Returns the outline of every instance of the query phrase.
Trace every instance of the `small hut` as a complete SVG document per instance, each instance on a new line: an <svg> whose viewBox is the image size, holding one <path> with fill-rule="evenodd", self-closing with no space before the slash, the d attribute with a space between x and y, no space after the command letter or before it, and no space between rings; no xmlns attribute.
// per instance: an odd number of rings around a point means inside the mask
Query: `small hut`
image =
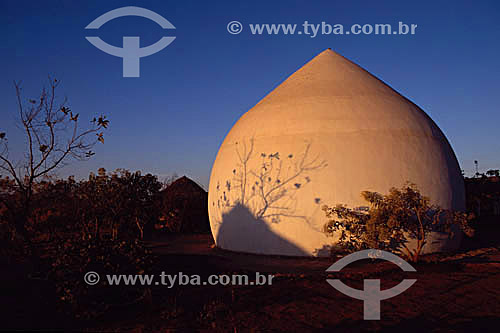
<svg viewBox="0 0 500 333"><path fill-rule="evenodd" d="M160 220L157 224L157 229L161 229L172 232L189 233L210 233L210 227L208 213L208 195L206 191L194 181L184 176L175 181L164 189L161 193L161 211Z"/></svg>

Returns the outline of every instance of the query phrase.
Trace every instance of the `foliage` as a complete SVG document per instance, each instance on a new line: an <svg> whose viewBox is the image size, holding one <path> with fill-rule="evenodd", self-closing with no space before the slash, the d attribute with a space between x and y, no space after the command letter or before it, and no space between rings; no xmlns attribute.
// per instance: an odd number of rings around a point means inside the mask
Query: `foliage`
<svg viewBox="0 0 500 333"><path fill-rule="evenodd" d="M69 238L62 242L58 243L54 251L60 254L55 256L47 275L56 284L56 296L62 311L77 318L86 319L95 317L107 310L110 306L134 301L141 297L141 291L130 286L125 289L108 285L104 275L111 274L140 274L151 268L151 262L150 252L137 240L132 241L128 240L118 241L91 239ZM102 280L97 284L91 286L85 283L83 277L89 271L98 272Z"/></svg>
<svg viewBox="0 0 500 333"><path fill-rule="evenodd" d="M426 242L427 237L431 231L447 232L452 238L454 230L453 226L456 225L468 235L472 235L473 231L468 223L472 216L465 213L443 209L436 205L430 204L429 198L422 195L414 184L408 183L400 189L392 188L387 195L366 191L360 194L370 205L369 211L365 212L352 209L340 204L334 207L322 206L329 221L325 226L324 231L329 235L340 234L339 244L351 252L367 248L373 248L393 251L404 255L411 261L417 261ZM408 238L417 239L417 245L414 250L407 247Z"/></svg>
<svg viewBox="0 0 500 333"><path fill-rule="evenodd" d="M20 84L15 82L19 120L18 125L23 130L26 144L23 154L19 154L22 158L18 160L9 155L8 135L4 132L0 132L0 171L12 177L15 184L14 190L20 198L10 203L2 200L4 205L8 207L11 215L16 216L14 226L17 232L22 234L26 241L30 241L30 234L27 229L26 223L32 207L32 198L36 181L50 176L52 172L63 166L71 159L86 160L95 154L91 149L99 142L104 143L103 130L109 126L109 122L104 115L94 117L89 126L81 126L79 114L72 111L69 107L66 98L61 101L56 97L56 90L60 82L49 78L49 89L43 89L39 97L23 101Z"/></svg>
<svg viewBox="0 0 500 333"><path fill-rule="evenodd" d="M88 180L76 181L72 176L65 180L46 180L33 184L32 208L26 218L25 228L33 242L49 241L59 238L65 238L70 234L86 239L96 238L127 239L143 238L145 225L157 221L160 211L158 204L158 196L162 184L151 174L143 175L139 172L134 173L120 169L108 175L102 167L98 175L91 174ZM8 208L21 206L16 202L22 199L17 190L15 182L8 178L0 178L0 223L5 238L15 239L15 225L16 211Z"/></svg>
<svg viewBox="0 0 500 333"><path fill-rule="evenodd" d="M54 285L59 305L70 315L80 318L90 318L99 314L112 304L120 304L137 298L137 289L131 288L126 290L110 287L103 283L93 286L87 286L82 278L87 271L95 271L104 274L142 274L150 263L151 257L141 240L144 236L145 225L158 218L157 197L162 186L155 176L120 169L110 175L101 167L97 175L91 174L88 180L76 181L72 176L65 180L52 178L55 171L72 160L85 160L94 155L92 148L98 143L104 143L103 131L109 126L109 122L104 115L94 117L89 124L82 124L80 116L69 108L66 99L60 101L56 96L57 80L49 79L49 90L44 89L38 98L23 101L20 84L15 84L18 108L18 127L23 130L26 147L14 156L9 155L9 134L0 130L0 236L2 240L0 248L2 258L11 264L29 260L29 277L45 278Z"/></svg>
<svg viewBox="0 0 500 333"><path fill-rule="evenodd" d="M155 176L119 170L108 175L102 167L96 175L91 175L88 180L75 181L71 176L66 180L55 180L47 179L33 184L32 208L25 224L26 230L30 235L30 243L16 236L13 224L15 217L4 204L0 204L0 234L3 239L1 250L2 257L8 261L23 260L26 256L26 247L37 249L30 256L35 264L32 274L44 277L54 283L59 303L65 312L80 318L90 318L103 312L112 304L118 304L138 298L137 289L129 288L125 291L119 288L107 287L103 284L88 287L82 279L86 271L94 271L105 274L141 274L150 262L150 254L142 244L145 224L156 221L160 207L156 207L158 194L162 185ZM0 178L0 196L10 205L21 199L14 180L8 178Z"/></svg>
<svg viewBox="0 0 500 333"><path fill-rule="evenodd" d="M118 239L120 233L122 237L143 239L145 225L158 219L159 211L157 204L159 194L162 184L151 174L143 175L139 172L132 173L126 170L120 169L108 176L102 167L97 176L92 174L87 181L81 182L76 195L79 203L78 210L83 224L82 233L82 238L99 238L103 232L113 239Z"/></svg>

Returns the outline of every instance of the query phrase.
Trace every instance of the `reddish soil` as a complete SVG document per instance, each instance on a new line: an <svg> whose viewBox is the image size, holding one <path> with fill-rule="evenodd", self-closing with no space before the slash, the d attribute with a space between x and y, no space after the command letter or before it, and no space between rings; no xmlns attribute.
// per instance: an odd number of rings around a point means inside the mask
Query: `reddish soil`
<svg viewBox="0 0 500 333"><path fill-rule="evenodd" d="M43 293L32 284L28 293L4 287L1 291L4 305L1 313L8 315L4 321L8 327L25 328L59 328L98 331L132 330L137 331L192 331L197 329L235 332L251 330L262 331L274 330L303 332L316 331L356 332L360 331L457 332L497 332L500 327L500 247L495 246L466 251L452 255L430 255L414 266L418 272L404 272L392 263L366 260L347 266L338 276L324 272L336 259L324 258L295 258L275 256L262 256L224 251L213 247L211 235L177 235L149 243L159 258L154 271L145 274L174 273L196 274L206 277L211 274L247 274L252 278L256 272L275 275L272 285L256 286L177 286L171 289L164 286L153 286L150 294L138 303L113 307L99 321L85 322L66 321L61 317L47 315L49 304L43 310ZM406 278L414 278L418 281L404 293L381 302L381 321L363 321L363 302L342 294L329 285L326 278L341 277L343 283L362 290L363 278L381 279L382 289L390 288ZM33 307L26 306L30 297Z"/></svg>
<svg viewBox="0 0 500 333"><path fill-rule="evenodd" d="M162 259L165 270L190 274L247 274L251 277L257 272L276 275L271 286L215 286L176 287L173 297L177 308L167 310L154 302L153 311L147 318L135 319L121 327L149 329L187 329L202 328L220 331L273 330L295 331L330 330L351 332L379 330L430 331L442 332L455 331L497 331L500 326L500 251L498 247L478 249L454 255L436 255L424 257L422 263L415 264L416 273L405 273L392 263L366 260L346 267L340 276L344 283L361 290L364 278L380 278L383 289L392 287L405 278L416 278L417 282L405 292L391 299L381 301L381 321L363 321L362 301L345 296L330 286L325 280L333 274L328 275L325 271L335 260L327 258L295 258L275 256L262 256L229 252L214 248L212 238L205 235L186 235L151 244ZM161 294L164 290L159 288L153 291L153 300L156 293Z"/></svg>

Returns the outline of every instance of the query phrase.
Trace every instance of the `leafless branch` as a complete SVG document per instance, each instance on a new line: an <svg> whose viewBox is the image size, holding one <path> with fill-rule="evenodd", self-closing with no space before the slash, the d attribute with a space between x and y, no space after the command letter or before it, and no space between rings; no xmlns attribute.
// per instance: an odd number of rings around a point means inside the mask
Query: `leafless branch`
<svg viewBox="0 0 500 333"><path fill-rule="evenodd" d="M90 150L98 142L104 142L102 130L108 127L109 121L102 115L92 120L90 126L83 130L79 130L79 114L74 114L68 106L66 97L58 106L56 91L59 84L58 80L49 78L49 89L43 89L37 100L29 99L24 103L20 82L14 82L19 120L19 127L24 132L26 140L26 147L24 153L24 157L14 161L9 155L9 150L7 138L7 133L0 131L0 171L13 177L23 198L24 203L27 207L33 191L33 185L37 178L47 176L56 169L63 166L71 159L82 160L89 159L94 153Z"/></svg>

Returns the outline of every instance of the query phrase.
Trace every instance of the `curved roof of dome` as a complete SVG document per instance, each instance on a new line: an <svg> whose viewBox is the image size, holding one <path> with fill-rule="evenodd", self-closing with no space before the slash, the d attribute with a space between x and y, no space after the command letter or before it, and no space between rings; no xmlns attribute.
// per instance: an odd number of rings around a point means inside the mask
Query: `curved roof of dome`
<svg viewBox="0 0 500 333"><path fill-rule="evenodd" d="M209 188L209 212L214 236L218 245L224 248L248 252L282 254L310 254L332 241L326 239L321 230L326 220L321 205L345 204L354 207L366 205L359 193L365 190L387 193L391 187L399 187L408 182L415 183L424 195L444 208L464 209L464 184L456 157L444 134L424 111L380 80L349 60L328 49L322 52L288 78L239 119L228 134L220 148L212 170ZM297 252L286 246L277 246L273 236L266 242L266 229L297 246ZM252 228L245 225L242 216L254 216L257 221L266 225L252 237ZM247 230L244 237L238 237L237 230ZM434 246L443 248L445 241L436 241ZM271 156L275 163L265 165Z"/></svg>
<svg viewBox="0 0 500 333"><path fill-rule="evenodd" d="M294 73L265 97L239 120L226 139L230 141L232 133L238 135L240 128L246 126L252 129L259 128L255 135L266 135L267 128L274 132L276 127L286 128L289 134L304 131L304 125L296 120L304 120L315 130L335 130L335 132L347 132L368 130L401 129L415 131L421 134L432 136L439 140L446 139L434 123L420 108L364 69L340 55L330 49L326 49Z"/></svg>

